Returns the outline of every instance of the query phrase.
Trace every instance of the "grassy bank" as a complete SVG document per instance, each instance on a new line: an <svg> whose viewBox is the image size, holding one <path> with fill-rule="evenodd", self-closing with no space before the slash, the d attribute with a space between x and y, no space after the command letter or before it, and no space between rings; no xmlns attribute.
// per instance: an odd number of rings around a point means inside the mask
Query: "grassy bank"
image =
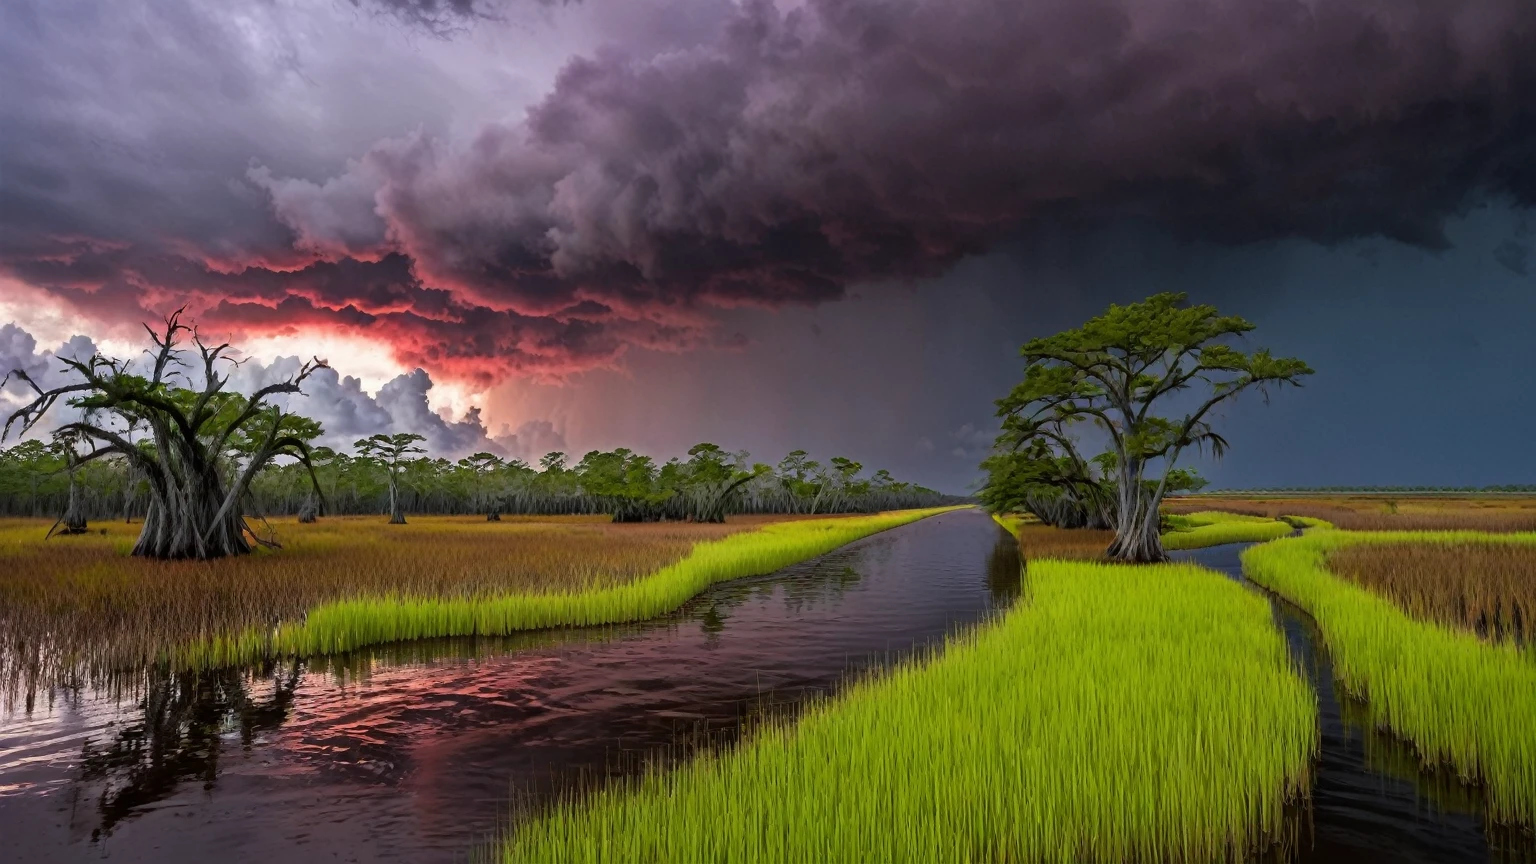
<svg viewBox="0 0 1536 864"><path fill-rule="evenodd" d="M1233 494L1204 494L1173 498L1164 502L1165 512L1180 513L1219 510L1276 518L1283 516L1309 516L1326 520L1345 530L1393 531L1446 530L1471 530L1501 532L1536 532L1536 496L1503 495L1341 494Z"/></svg>
<svg viewBox="0 0 1536 864"><path fill-rule="evenodd" d="M812 709L798 723L771 725L739 748L557 810L513 834L500 851L506 861L703 861L1224 860L1280 826L1284 802L1305 788L1316 733L1315 702L1309 686L1294 673L1265 601L1210 571L1183 565L1133 567L1039 559L1030 563L1024 598L1003 619L953 640L936 657L907 663Z"/></svg>
<svg viewBox="0 0 1536 864"><path fill-rule="evenodd" d="M1285 536L1295 530L1291 524L1271 518L1214 511L1167 516L1171 529L1162 535L1164 547L1169 551L1192 549L1237 542L1261 542ZM1017 536L1026 558L1054 558L1083 560L1103 557L1114 538L1114 531L1089 529L1057 529L1039 523L1031 517L1008 514L996 517L998 522ZM1311 527L1327 523L1302 519Z"/></svg>
<svg viewBox="0 0 1536 864"><path fill-rule="evenodd" d="M1392 601L1327 570L1327 556L1347 547L1367 543L1461 544L1478 543L1536 544L1536 534L1499 535L1467 532L1395 533L1325 531L1305 537L1281 540L1245 551L1244 571L1255 581L1297 603L1314 617L1327 641L1341 682L1356 694L1368 700L1376 717L1416 745L1426 763L1451 763L1463 777L1485 785L1491 813L1496 819L1536 824L1536 662L1511 644L1491 644L1468 632L1413 618Z"/></svg>
<svg viewBox="0 0 1536 864"><path fill-rule="evenodd" d="M1161 536L1166 550L1185 550L1238 542L1264 542L1286 536L1294 530L1292 525L1273 518L1216 511L1202 511L1184 515L1170 515L1166 517L1172 528Z"/></svg>
<svg viewBox="0 0 1536 864"><path fill-rule="evenodd" d="M577 584L551 591L463 597L390 593L332 601L309 611L302 620L204 640L168 653L172 665L194 667L221 666L274 656L332 654L374 644L444 636L497 635L542 628L609 624L647 619L671 611L715 582L764 574L825 553L866 536L957 508L936 508L861 516L781 521L694 545L687 555L643 578L612 585Z"/></svg>
<svg viewBox="0 0 1536 864"><path fill-rule="evenodd" d="M193 668L252 660L274 653L309 653L427 635L473 635L511 632L526 622L580 623L642 617L682 603L678 591L719 578L762 572L936 511L910 511L863 517L734 517L724 526L677 523L615 525L605 517L507 517L500 524L470 517L415 517L405 526L389 526L380 518L326 518L315 524L273 523L283 549L210 562L166 562L127 557L139 526L104 522L89 535L42 540L49 524L27 520L0 520L0 631L8 635L8 650L0 651L0 679L48 683L74 674L135 668L161 660ZM721 546L719 542L764 529L765 535L744 543ZM618 613L632 603L634 614Z"/></svg>
<svg viewBox="0 0 1536 864"><path fill-rule="evenodd" d="M1085 529L1061 529L1042 524L1030 517L1026 517L1015 514L995 515L993 519L1017 538L1021 552L1027 560L1050 558L1069 560L1089 560L1101 558L1113 540L1114 532L1105 530Z"/></svg>

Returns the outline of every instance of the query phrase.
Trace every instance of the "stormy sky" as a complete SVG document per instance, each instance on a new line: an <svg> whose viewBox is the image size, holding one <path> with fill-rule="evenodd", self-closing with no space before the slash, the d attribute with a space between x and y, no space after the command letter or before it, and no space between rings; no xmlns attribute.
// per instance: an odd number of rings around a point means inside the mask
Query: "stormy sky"
<svg viewBox="0 0 1536 864"><path fill-rule="evenodd" d="M304 406L339 438L381 428L418 430L449 455L491 446L514 455L626 445L667 457L704 438L775 460L792 447L846 455L933 486L962 492L995 428L990 405L1019 375L1018 344L1158 290L1183 290L1259 324L1252 344L1303 357L1319 371L1303 390L1234 404L1224 418L1234 452L1205 470L1218 486L1536 482L1536 271L1528 209L1536 200L1536 9L1526 0L602 0L116 0L0 0L0 363L46 370L55 352L135 350L137 324L184 304L205 330L233 336L252 356L240 376L253 384L318 351L334 365Z"/></svg>

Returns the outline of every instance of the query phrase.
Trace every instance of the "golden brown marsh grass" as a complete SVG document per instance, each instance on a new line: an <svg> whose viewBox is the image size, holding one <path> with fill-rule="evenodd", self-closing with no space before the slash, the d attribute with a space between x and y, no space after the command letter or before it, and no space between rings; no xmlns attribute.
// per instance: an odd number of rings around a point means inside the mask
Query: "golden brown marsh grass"
<svg viewBox="0 0 1536 864"><path fill-rule="evenodd" d="M1503 638L1529 639L1536 624L1536 544L1458 542L1454 543L1403 543L1356 544L1331 551L1327 559L1330 570L1390 599L1414 617L1472 631L1495 640Z"/></svg>
<svg viewBox="0 0 1536 864"><path fill-rule="evenodd" d="M1370 494L1366 495L1255 496L1198 496L1170 499L1163 504L1168 513L1186 514L1206 510L1217 510L1276 518L1285 515L1321 518L1344 530L1383 531L1464 530L1501 532L1536 531L1536 496L1474 495L1452 496Z"/></svg>
<svg viewBox="0 0 1536 864"><path fill-rule="evenodd" d="M1008 515L1000 518L1000 523L1018 538L1020 549L1026 560L1048 558L1070 560L1093 560L1103 557L1114 537L1114 531L1083 529L1065 529L1044 525L1029 516Z"/></svg>
<svg viewBox="0 0 1536 864"><path fill-rule="evenodd" d="M49 523L33 520L0 520L0 631L7 635L9 663L32 664L51 656L70 666L86 659L92 668L122 668L151 662L160 650L220 634L240 632L302 617L309 609L344 598L389 594L408 597L467 598L626 584L683 558L698 541L719 539L784 517L738 517L723 525L673 523L617 525L600 516L509 518L495 524L478 517L420 517L395 527L378 517L329 518L307 526L288 519L273 524L283 549L214 562L160 562L128 557L138 525L100 524L88 535L43 540Z"/></svg>

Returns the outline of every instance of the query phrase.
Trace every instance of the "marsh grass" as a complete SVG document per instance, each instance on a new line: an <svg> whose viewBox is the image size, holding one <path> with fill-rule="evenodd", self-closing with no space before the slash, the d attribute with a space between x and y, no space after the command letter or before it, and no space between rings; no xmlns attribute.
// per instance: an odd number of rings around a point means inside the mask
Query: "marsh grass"
<svg viewBox="0 0 1536 864"><path fill-rule="evenodd" d="M1238 542L1263 542L1285 536L1295 530L1291 524L1271 517L1216 511L1200 511L1185 515L1174 514L1166 517L1173 529L1162 534L1163 547L1168 550L1185 550Z"/></svg>
<svg viewBox="0 0 1536 864"><path fill-rule="evenodd" d="M1017 538L1020 550L1026 560L1049 558L1068 560L1089 560L1102 558L1114 537L1114 531L1087 529L1063 529L1045 525L1032 518L1011 514L995 517L1000 524Z"/></svg>
<svg viewBox="0 0 1536 864"><path fill-rule="evenodd" d="M1292 667L1265 601L1217 574L1187 565L1126 566L1041 559L1030 563L1023 599L1001 619L951 640L942 652L899 665L808 709L797 722L770 722L740 747L557 807L511 834L500 851L505 861L1163 861L1228 860L1281 833L1286 803L1305 793L1317 731L1314 695Z"/></svg>
<svg viewBox="0 0 1536 864"><path fill-rule="evenodd" d="M1209 511L1168 517L1173 530L1163 534L1164 548L1171 550L1190 549L1235 542L1261 542L1290 534L1294 526L1266 517ZM996 517L998 522L1018 538L1021 551L1026 559L1051 558L1070 560L1090 560L1103 558L1114 537L1113 530L1063 529L1044 525L1032 517L1007 514Z"/></svg>
<svg viewBox="0 0 1536 864"><path fill-rule="evenodd" d="M613 592L680 562L695 550L740 533L802 521L744 516L724 525L676 523L616 525L601 517L506 518L500 524L470 517L415 517L408 526L391 526L376 518L336 518L305 526L291 520L275 524L283 549L214 562L161 562L127 557L138 525L103 524L104 533L42 541L47 524L23 520L0 522L0 627L7 635L7 650L0 652L0 673L8 683L23 677L36 682L165 662L194 668L257 660L278 644L302 654L416 637L500 634L516 630L507 597L613 596ZM870 527L857 516L808 519L808 535L824 539L851 537ZM463 613L489 605L502 611L501 624ZM539 620L555 623L609 623L547 615ZM420 614L403 617L392 610L404 606ZM825 527L845 523L847 531L826 533ZM706 567L721 563L707 557L695 563ZM382 615L389 623L367 622Z"/></svg>
<svg viewBox="0 0 1536 864"><path fill-rule="evenodd" d="M1415 618L1465 629L1492 640L1530 641L1536 622L1536 543L1445 542L1441 543L1379 543L1350 545L1330 552L1326 561L1331 571L1391 599Z"/></svg>
<svg viewBox="0 0 1536 864"><path fill-rule="evenodd" d="M1217 496L1198 496L1170 499L1164 502L1165 512L1180 514L1217 510L1274 518L1285 516L1308 516L1323 519L1344 530L1382 531L1451 530L1473 530L1497 532L1536 532L1536 496L1441 496L1419 495L1396 497L1381 493L1377 495Z"/></svg>
<svg viewBox="0 0 1536 864"><path fill-rule="evenodd" d="M286 622L270 630L254 629L231 636L225 633L172 651L167 658L172 666L218 667L274 656L333 654L382 643L449 636L499 635L544 628L603 625L647 619L670 612L713 583L767 573L833 550L854 540L956 508L950 507L866 515L780 521L694 544L685 556L642 577L616 583L572 582L546 590L450 596L398 592L342 598L312 609L299 622Z"/></svg>
<svg viewBox="0 0 1536 864"><path fill-rule="evenodd" d="M1395 533L1324 531L1253 547L1242 554L1245 573L1256 582L1293 601L1314 617L1327 642L1338 678L1350 692L1368 702L1377 721L1414 743L1427 770L1452 765L1463 780L1482 784L1486 791L1490 816L1497 821L1536 825L1536 663L1513 645L1487 643L1468 631L1414 618L1391 599L1328 571L1329 555L1360 544L1443 544L1455 548L1471 544L1504 544L1527 547L1536 544L1536 534L1497 534L1462 532Z"/></svg>

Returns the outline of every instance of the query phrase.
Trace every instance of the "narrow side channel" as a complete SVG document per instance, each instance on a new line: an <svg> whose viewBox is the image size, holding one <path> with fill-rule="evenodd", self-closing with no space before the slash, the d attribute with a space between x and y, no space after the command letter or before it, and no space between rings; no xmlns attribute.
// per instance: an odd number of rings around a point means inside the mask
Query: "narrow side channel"
<svg viewBox="0 0 1536 864"><path fill-rule="evenodd" d="M1315 864L1400 864L1479 864L1536 861L1536 853L1523 840L1497 829L1488 830L1480 792L1447 776L1424 774L1412 749L1396 737L1372 727L1365 708L1337 687L1327 646L1312 619L1303 610L1244 578L1239 555L1253 543L1237 543L1171 553L1171 557L1222 572L1267 597L1295 661L1317 691L1322 745L1309 807L1302 815L1301 846L1293 860Z"/></svg>

